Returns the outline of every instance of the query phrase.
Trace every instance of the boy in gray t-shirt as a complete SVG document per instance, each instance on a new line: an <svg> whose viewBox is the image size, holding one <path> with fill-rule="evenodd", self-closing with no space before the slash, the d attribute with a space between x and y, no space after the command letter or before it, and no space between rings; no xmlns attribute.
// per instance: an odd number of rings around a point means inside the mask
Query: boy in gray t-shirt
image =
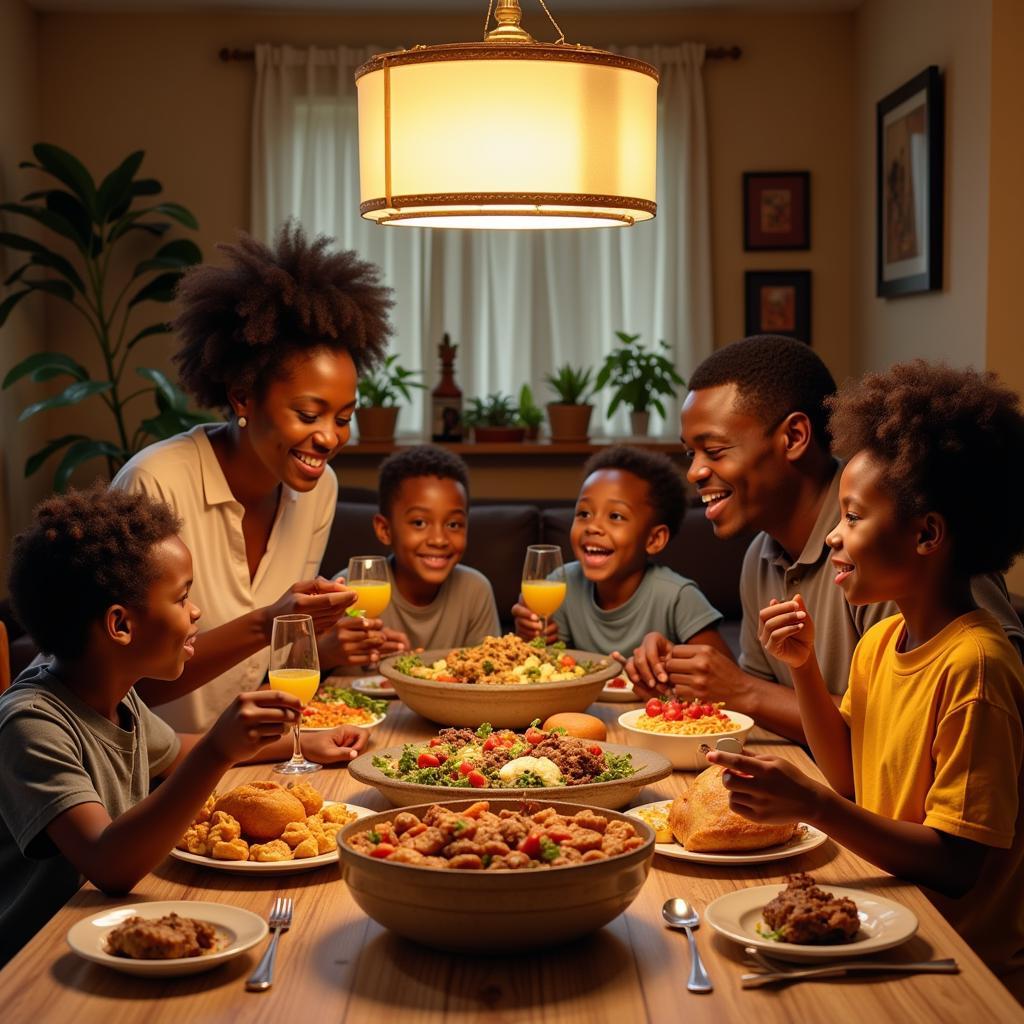
<svg viewBox="0 0 1024 1024"><path fill-rule="evenodd" d="M577 560L565 566L566 598L548 625L547 642L561 639L574 648L628 658L650 630L663 629L683 642L711 644L728 655L728 648L715 626L722 617L693 582L651 562L678 529L685 503L685 490L675 465L664 455L628 446L614 446L592 457L584 469L585 478L577 501L570 539ZM517 633L527 641L539 635L540 620L522 601L513 608Z"/></svg>

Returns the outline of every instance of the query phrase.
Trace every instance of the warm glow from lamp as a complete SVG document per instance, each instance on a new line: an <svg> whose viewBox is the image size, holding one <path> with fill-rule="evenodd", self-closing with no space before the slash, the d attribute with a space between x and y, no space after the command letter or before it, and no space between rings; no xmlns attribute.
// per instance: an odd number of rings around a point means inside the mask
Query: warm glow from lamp
<svg viewBox="0 0 1024 1024"><path fill-rule="evenodd" d="M518 26L517 0L499 0L498 21L503 26L483 42L420 47L376 56L356 71L359 123L361 215L382 224L466 228L571 228L626 225L655 216L657 71L641 61L582 46L534 42Z"/></svg>

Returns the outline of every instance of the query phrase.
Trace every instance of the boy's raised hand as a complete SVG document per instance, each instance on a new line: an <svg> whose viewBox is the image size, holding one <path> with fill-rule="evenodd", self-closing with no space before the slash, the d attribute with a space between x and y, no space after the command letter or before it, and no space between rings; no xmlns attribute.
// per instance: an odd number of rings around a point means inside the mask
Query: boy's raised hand
<svg viewBox="0 0 1024 1024"><path fill-rule="evenodd" d="M279 739L299 721L301 714L301 704L296 696L278 691L262 689L238 694L200 741L221 761L229 764L250 759L263 747Z"/></svg>
<svg viewBox="0 0 1024 1024"><path fill-rule="evenodd" d="M729 805L731 810L753 821L764 823L785 823L795 821L813 821L818 815L823 795L830 791L806 775L788 761L774 756L751 756L712 749L707 755L707 761L727 769L723 776L723 783L729 794Z"/></svg>
<svg viewBox="0 0 1024 1024"><path fill-rule="evenodd" d="M384 646L388 641L388 634L394 635L394 631L384 629L382 620L360 616L350 616L344 615L317 637L317 645L322 669L342 667L358 667L376 664L381 656Z"/></svg>
<svg viewBox="0 0 1024 1024"><path fill-rule="evenodd" d="M515 626L516 635L528 642L540 636L541 624L540 618L523 603L520 594L520 601L511 608ZM557 623L549 617L544 641L549 644L557 642L559 638Z"/></svg>
<svg viewBox="0 0 1024 1024"><path fill-rule="evenodd" d="M272 605L265 608L266 630L269 637L274 617L290 614L306 614L313 618L315 632L319 633L334 624L357 599L357 594L338 582L320 576L313 580L301 581L294 584Z"/></svg>
<svg viewBox="0 0 1024 1024"><path fill-rule="evenodd" d="M801 668L814 653L814 625L801 595L797 594L793 600L784 602L772 599L768 607L759 612L758 639L768 654L793 668Z"/></svg>
<svg viewBox="0 0 1024 1024"><path fill-rule="evenodd" d="M648 698L667 691L668 687L668 675L664 664L672 649L672 645L666 637L654 630L645 635L641 645L634 649L632 656L625 662L625 673L641 696Z"/></svg>

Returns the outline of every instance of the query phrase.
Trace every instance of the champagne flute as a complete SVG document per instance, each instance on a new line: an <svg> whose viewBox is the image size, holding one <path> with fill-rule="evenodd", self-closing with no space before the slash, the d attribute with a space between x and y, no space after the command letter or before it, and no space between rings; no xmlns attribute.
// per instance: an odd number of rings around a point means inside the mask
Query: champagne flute
<svg viewBox="0 0 1024 1024"><path fill-rule="evenodd" d="M269 678L270 688L297 696L304 708L315 696L320 680L320 671L313 619L309 615L291 614L275 617L273 621ZM293 755L290 761L276 765L272 771L282 774L304 774L321 770L321 765L305 760L300 745L301 718L293 728Z"/></svg>
<svg viewBox="0 0 1024 1024"><path fill-rule="evenodd" d="M566 583L561 549L558 545L528 545L523 571L521 590L524 602L536 614L541 618L541 636L547 644L547 626L549 617L562 605L566 595Z"/></svg>
<svg viewBox="0 0 1024 1024"><path fill-rule="evenodd" d="M357 600L348 614L361 615L370 618L379 618L390 602L392 591L392 585L386 557L381 555L361 555L350 558L346 579L346 586L357 593ZM366 677L372 679L377 677Z"/></svg>

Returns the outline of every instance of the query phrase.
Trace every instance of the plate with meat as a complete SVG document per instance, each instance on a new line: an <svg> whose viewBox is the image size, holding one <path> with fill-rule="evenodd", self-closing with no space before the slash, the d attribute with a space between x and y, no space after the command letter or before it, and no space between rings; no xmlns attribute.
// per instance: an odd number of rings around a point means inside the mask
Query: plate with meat
<svg viewBox="0 0 1024 1024"><path fill-rule="evenodd" d="M873 954L901 944L913 936L919 927L917 917L910 909L890 899L863 890L831 885L819 886L809 874L788 875L786 887L780 888L779 883L744 888L719 897L705 908L705 919L713 929L744 946L752 946L774 958L804 962L844 958Z"/></svg>
<svg viewBox="0 0 1024 1024"><path fill-rule="evenodd" d="M76 923L67 934L68 944L74 952L85 959L128 974L144 976L175 976L206 971L238 956L258 943L268 934L267 922L261 917L241 908L213 902L189 901L154 901L105 909Z"/></svg>

